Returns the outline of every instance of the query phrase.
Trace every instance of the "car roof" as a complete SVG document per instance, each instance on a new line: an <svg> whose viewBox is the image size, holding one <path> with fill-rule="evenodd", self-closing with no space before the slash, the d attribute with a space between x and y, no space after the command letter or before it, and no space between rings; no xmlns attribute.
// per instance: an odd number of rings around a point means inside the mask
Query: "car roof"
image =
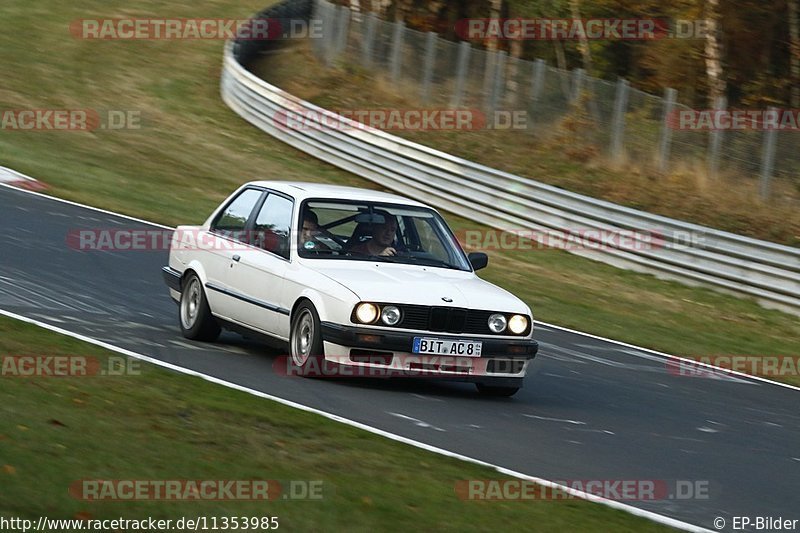
<svg viewBox="0 0 800 533"><path fill-rule="evenodd" d="M322 183L283 181L268 181L255 181L248 184L267 188L290 195L301 201L310 198L343 199L378 202L429 207L425 204L414 200L390 193L360 188Z"/></svg>

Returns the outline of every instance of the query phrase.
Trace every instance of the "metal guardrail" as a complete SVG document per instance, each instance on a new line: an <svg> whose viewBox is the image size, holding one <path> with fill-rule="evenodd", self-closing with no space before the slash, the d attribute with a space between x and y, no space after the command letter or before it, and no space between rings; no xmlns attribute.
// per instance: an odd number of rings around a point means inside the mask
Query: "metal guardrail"
<svg viewBox="0 0 800 533"><path fill-rule="evenodd" d="M660 277L709 285L725 290L754 297L766 305L800 314L800 249L754 239L639 211L567 191L529 179L487 167L359 124L295 97L249 72L245 65L264 49L276 43L242 41L226 43L221 83L222 98L229 107L256 127L296 148L327 162L393 190L472 220L501 230L545 232L577 232L585 236L590 229L599 233L628 232L660 235L659 246L622 245L618 242L605 242L599 248L570 250L577 254L624 268L652 273ZM272 17L310 18L312 8L310 0L288 0L256 15L263 18ZM286 127L285 116L296 112L303 117L303 128ZM332 128L313 118L322 118L352 127Z"/></svg>

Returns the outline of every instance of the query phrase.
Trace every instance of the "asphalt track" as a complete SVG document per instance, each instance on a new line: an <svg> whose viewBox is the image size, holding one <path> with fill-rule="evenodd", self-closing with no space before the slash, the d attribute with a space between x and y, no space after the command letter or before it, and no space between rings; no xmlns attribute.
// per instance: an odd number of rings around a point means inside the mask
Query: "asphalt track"
<svg viewBox="0 0 800 533"><path fill-rule="evenodd" d="M160 271L167 258L166 251L79 251L67 245L68 232L83 229L149 229L144 223L0 186L0 308L94 339L330 413L401 436L533 476L555 480L664 480L673 498L625 503L712 530L715 517L724 517L730 532L733 516L800 518L797 490L800 485L800 391L756 380L729 377L713 379L679 376L669 370L666 358L650 352L551 327L536 327L541 349L523 389L512 399L489 399L479 396L472 385L418 380L310 380L280 376L272 369L279 352L227 332L215 344L192 343L181 336L177 323L177 308L169 298ZM682 499L672 491L677 480L708 483L708 498Z"/></svg>

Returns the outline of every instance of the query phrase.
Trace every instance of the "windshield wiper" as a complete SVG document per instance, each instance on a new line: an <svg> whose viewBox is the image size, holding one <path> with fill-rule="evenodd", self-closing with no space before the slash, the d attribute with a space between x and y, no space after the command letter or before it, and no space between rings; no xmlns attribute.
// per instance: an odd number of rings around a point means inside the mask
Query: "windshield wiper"
<svg viewBox="0 0 800 533"><path fill-rule="evenodd" d="M458 270L464 270L456 265L451 264L445 261L439 259L427 257L409 256L401 256L411 260L416 263L425 263L425 266L430 266L446 268Z"/></svg>

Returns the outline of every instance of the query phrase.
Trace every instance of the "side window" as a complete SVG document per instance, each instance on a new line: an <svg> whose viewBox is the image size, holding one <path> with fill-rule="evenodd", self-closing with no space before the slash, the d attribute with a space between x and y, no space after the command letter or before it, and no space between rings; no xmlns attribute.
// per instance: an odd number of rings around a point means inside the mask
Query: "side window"
<svg viewBox="0 0 800 533"><path fill-rule="evenodd" d="M240 240L245 240L245 228L248 220L262 194L261 191L253 189L246 189L235 198L224 210L217 218L212 225L212 229L230 237Z"/></svg>
<svg viewBox="0 0 800 533"><path fill-rule="evenodd" d="M286 198L273 194L269 194L256 219L254 229L254 240L253 245L289 259L290 255L290 238L293 202Z"/></svg>

